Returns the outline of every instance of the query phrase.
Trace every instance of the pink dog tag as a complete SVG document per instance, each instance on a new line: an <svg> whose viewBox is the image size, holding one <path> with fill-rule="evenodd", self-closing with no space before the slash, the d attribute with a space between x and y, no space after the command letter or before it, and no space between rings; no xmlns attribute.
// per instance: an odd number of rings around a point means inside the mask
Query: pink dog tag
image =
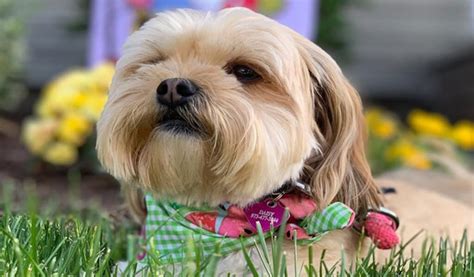
<svg viewBox="0 0 474 277"><path fill-rule="evenodd" d="M256 231L257 229L257 222L260 222L263 232L269 231L271 228L271 223L275 229L281 225L283 219L285 208L281 206L278 202L273 202L272 199L265 199L265 200L252 204L248 206L244 209L244 212L248 221Z"/></svg>

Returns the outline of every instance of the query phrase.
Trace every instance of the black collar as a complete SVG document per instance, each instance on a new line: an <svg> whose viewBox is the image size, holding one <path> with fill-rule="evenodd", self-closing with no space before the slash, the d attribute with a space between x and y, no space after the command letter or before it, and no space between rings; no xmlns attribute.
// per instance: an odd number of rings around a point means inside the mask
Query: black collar
<svg viewBox="0 0 474 277"><path fill-rule="evenodd" d="M309 196L311 196L311 190L308 184L307 184L297 181L290 180L290 181L284 183L280 188L273 192L261 198L263 199L268 198L272 198L276 201L278 200L284 195L295 190L299 191Z"/></svg>

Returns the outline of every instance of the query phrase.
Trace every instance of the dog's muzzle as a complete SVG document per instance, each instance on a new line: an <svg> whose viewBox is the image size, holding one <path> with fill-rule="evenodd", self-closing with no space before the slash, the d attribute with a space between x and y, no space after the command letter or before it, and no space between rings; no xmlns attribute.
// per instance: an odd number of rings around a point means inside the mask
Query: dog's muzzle
<svg viewBox="0 0 474 277"><path fill-rule="evenodd" d="M167 110L158 122L159 128L164 131L171 131L176 133L193 134L197 134L199 129L196 126L185 119L175 110Z"/></svg>

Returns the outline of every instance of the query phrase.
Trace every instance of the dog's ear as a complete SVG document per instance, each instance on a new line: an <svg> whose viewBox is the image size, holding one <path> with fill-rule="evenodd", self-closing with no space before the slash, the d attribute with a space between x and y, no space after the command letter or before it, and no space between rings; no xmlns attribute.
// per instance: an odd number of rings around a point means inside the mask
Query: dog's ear
<svg viewBox="0 0 474 277"><path fill-rule="evenodd" d="M309 87L312 100L314 104L314 135L321 148L314 151L305 164L304 179L310 184L313 196L320 206L324 206L334 201L339 201L345 203L358 212L362 212L370 207L375 208L381 206L381 197L372 176L365 154L365 127L361 101L357 92L346 79L333 59L319 47L298 35L295 35L302 61L307 70L303 73L307 75L302 79L309 83L304 86Z"/></svg>

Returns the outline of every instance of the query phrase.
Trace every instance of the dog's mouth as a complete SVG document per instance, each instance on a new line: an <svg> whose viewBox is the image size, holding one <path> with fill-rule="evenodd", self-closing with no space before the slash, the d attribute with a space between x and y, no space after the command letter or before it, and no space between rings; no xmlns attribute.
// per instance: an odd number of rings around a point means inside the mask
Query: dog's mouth
<svg viewBox="0 0 474 277"><path fill-rule="evenodd" d="M175 110L169 110L158 120L158 126L160 130L178 133L188 134L190 135L199 133L198 127L194 125L196 124L191 123L182 116Z"/></svg>

